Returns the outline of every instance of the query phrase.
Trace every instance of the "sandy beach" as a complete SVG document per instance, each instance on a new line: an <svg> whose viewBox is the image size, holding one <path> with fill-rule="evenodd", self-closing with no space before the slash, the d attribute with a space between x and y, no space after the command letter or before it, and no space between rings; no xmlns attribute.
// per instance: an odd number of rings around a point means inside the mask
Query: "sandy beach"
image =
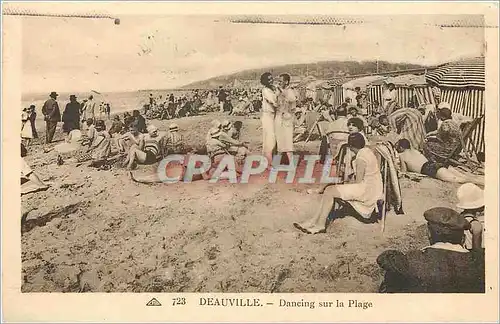
<svg viewBox="0 0 500 324"><path fill-rule="evenodd" d="M388 213L385 232L381 233L379 224L364 224L352 217L337 219L328 228L326 234L306 235L294 228L291 223L307 219L318 204L320 197L305 193L312 185L259 182L245 185L225 183L212 184L202 181L190 183L144 185L133 182L126 171L117 167L104 171L69 164L57 165L55 151L43 153L43 145L33 143L26 160L41 177L53 185L46 191L22 196L22 211L25 218L22 225L22 292L376 292L383 276L376 263L376 257L386 249L408 250L428 245L423 216L425 210L437 206L454 207L457 186L427 177L418 182L405 178L401 179L404 215L397 215L392 211ZM225 118L218 114L175 119L187 144L201 149L212 118ZM249 117L229 117L230 121L243 120L242 139L249 141L251 152L260 152L261 136L259 116ZM306 144L298 143L295 149L316 153L320 144L317 140ZM152 120L160 130L166 131L171 121ZM154 172L155 168L142 166L138 172ZM55 140L64 138L59 128Z"/></svg>

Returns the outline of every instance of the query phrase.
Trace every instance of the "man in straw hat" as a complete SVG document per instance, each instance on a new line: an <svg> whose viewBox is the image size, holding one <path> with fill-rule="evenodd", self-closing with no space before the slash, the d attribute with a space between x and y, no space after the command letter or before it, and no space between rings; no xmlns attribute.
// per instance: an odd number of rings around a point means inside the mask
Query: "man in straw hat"
<svg viewBox="0 0 500 324"><path fill-rule="evenodd" d="M384 279L380 288L380 292L394 293L399 292L409 293L413 292L428 293L480 293L485 291L485 275L484 250L469 251L462 246L464 239L464 231L470 228L469 222L457 212L448 208L438 207L425 211L424 216L427 222L427 228L431 245L420 250L412 250L405 254L395 250L389 250L382 253L377 259L379 266L386 271Z"/></svg>
<svg viewBox="0 0 500 324"><path fill-rule="evenodd" d="M471 225L470 229L465 231L465 241L464 245L468 250L484 248L484 241L483 237L484 229L484 193L482 189L471 183L466 183L458 188L457 193L458 202L457 207L463 210L461 214Z"/></svg>
<svg viewBox="0 0 500 324"><path fill-rule="evenodd" d="M179 154L183 153L184 149L184 144L183 137L179 132L179 126L175 123L173 123L169 125L169 132L166 139L166 154Z"/></svg>
<svg viewBox="0 0 500 324"><path fill-rule="evenodd" d="M59 107L57 101L58 94L54 91L49 94L50 99L46 100L42 108L42 112L44 116L44 120L46 121L46 143L51 143L53 139L57 125L57 123L61 121L61 115Z"/></svg>

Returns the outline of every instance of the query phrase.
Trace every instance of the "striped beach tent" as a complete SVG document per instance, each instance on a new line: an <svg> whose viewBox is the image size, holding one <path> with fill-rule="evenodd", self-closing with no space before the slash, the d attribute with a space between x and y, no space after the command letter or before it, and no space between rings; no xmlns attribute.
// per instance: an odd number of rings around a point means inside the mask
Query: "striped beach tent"
<svg viewBox="0 0 500 324"><path fill-rule="evenodd" d="M458 113L471 118L477 118L485 114L484 91L483 89L471 88L456 89L450 88L444 88L442 91L441 101L450 103L452 113ZM484 118L479 126L472 134L470 140L466 143L468 151L475 149L477 152L484 151L485 147L484 139L485 125L485 121Z"/></svg>
<svg viewBox="0 0 500 324"><path fill-rule="evenodd" d="M484 57L476 57L478 58L466 59L441 65L432 71L428 72L425 77L427 81L437 84L439 87L454 88L461 88L470 87L484 89L485 87L485 61Z"/></svg>

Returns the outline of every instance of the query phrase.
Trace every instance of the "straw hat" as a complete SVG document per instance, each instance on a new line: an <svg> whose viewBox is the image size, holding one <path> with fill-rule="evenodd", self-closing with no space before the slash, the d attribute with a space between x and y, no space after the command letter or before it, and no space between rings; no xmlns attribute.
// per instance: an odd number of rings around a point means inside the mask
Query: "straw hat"
<svg viewBox="0 0 500 324"><path fill-rule="evenodd" d="M210 137L214 138L219 136L221 133L220 129L218 128L211 128L209 132L210 136Z"/></svg>
<svg viewBox="0 0 500 324"><path fill-rule="evenodd" d="M173 123L169 125L169 130L172 131L178 131L179 127L177 124Z"/></svg>
<svg viewBox="0 0 500 324"><path fill-rule="evenodd" d="M471 183L466 183L459 187L457 191L457 197L459 201L456 207L463 209L476 209L484 206L484 194L483 190L476 185Z"/></svg>

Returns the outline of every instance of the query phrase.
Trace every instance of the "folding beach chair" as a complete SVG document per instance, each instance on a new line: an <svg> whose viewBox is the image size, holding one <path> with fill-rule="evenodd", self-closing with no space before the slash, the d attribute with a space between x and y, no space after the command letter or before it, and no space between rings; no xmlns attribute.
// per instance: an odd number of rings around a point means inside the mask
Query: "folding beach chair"
<svg viewBox="0 0 500 324"><path fill-rule="evenodd" d="M377 200L375 214L375 220L380 223L382 234L385 230L385 220L387 212L390 210L390 190L388 190L388 186L390 185L388 181L389 174L388 167L388 162L381 156L375 152L374 153L376 154L378 161L380 157L380 171L382 176L383 190L382 199ZM340 147L339 152L335 158L336 164L336 174L343 184L346 180L345 167L344 159L346 155L348 148L347 144L344 144ZM334 198L334 208L338 205L341 209L351 205L349 203L339 198Z"/></svg>
<svg viewBox="0 0 500 324"><path fill-rule="evenodd" d="M455 157L459 156L463 149L467 155L467 151L466 147L467 143L475 129L479 126L484 116L483 114L482 116L475 118L470 122L466 123L461 130L461 135L462 139L461 143L457 144L456 148L447 156L440 155L436 153L433 153L444 160L448 160L452 166L456 167L460 166L468 168L474 168L479 167L475 162L468 160L472 166L470 166L465 163L463 163L454 158ZM471 140L471 145L473 146L473 150L477 153L477 149ZM466 145L462 145L463 142Z"/></svg>

